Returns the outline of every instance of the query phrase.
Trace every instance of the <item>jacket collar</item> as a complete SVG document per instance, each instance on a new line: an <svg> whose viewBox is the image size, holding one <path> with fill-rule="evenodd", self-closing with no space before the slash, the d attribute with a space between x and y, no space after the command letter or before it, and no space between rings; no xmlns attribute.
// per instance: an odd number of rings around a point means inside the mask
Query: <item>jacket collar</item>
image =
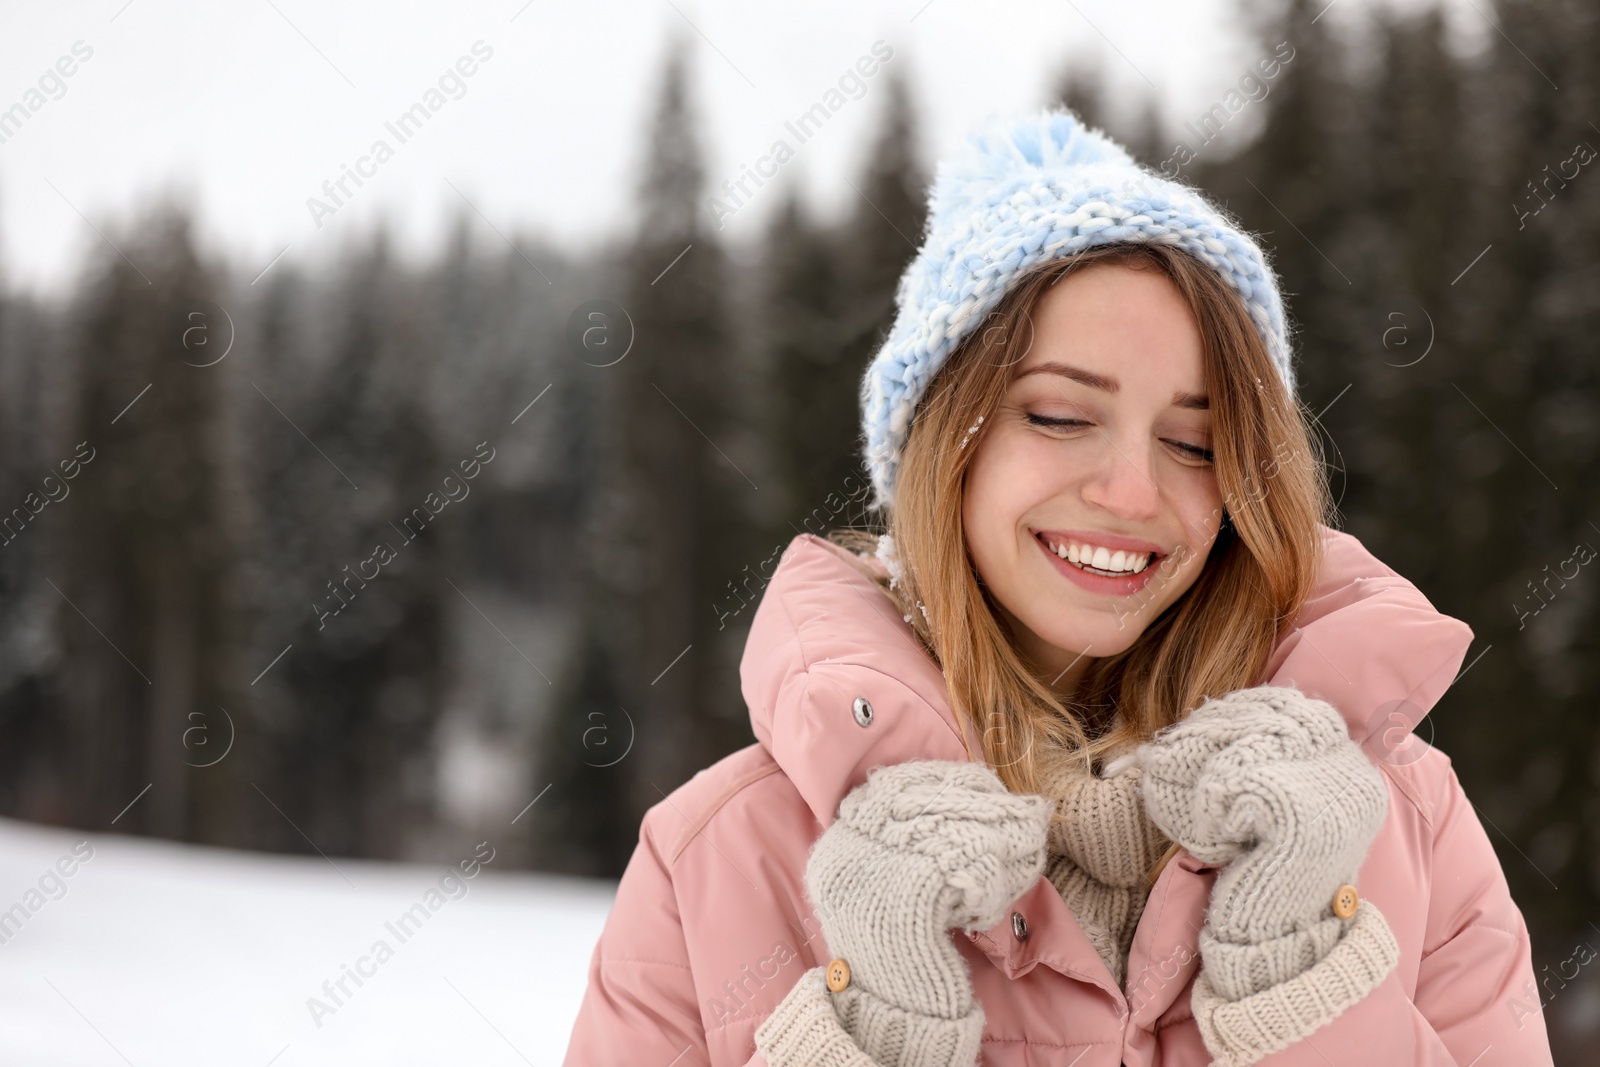
<svg viewBox="0 0 1600 1067"><path fill-rule="evenodd" d="M1289 685L1335 706L1346 721L1352 736L1378 762L1405 762L1421 754L1410 734L1453 682L1474 636L1469 626L1439 612L1414 585L1370 554L1354 536L1324 527L1323 558L1316 586L1295 619L1279 633L1278 643L1265 668L1262 683Z"/></svg>
<svg viewBox="0 0 1600 1067"><path fill-rule="evenodd" d="M741 685L755 736L792 781L823 826L830 824L844 795L861 783L873 767L921 759L963 760L969 757L947 698L944 676L887 593L856 565L849 551L807 533L796 538L785 552L753 618L740 669ZM975 735L966 735L978 752Z"/></svg>
<svg viewBox="0 0 1600 1067"><path fill-rule="evenodd" d="M800 790L823 825L828 825L844 795L874 766L912 759L968 759L961 732L949 707L942 674L892 600L844 548L805 533L789 544L754 616L739 671L754 734ZM1415 753L1411 733L1454 680L1474 635L1467 624L1438 612L1415 586L1371 555L1353 536L1324 527L1322 564L1316 585L1299 613L1282 631L1260 681L1293 686L1340 709L1354 738L1378 761L1405 760ZM852 710L857 697L868 701L876 718L871 726L858 726ZM976 753L976 737L969 726L965 737ZM881 570L874 560L861 566Z"/></svg>

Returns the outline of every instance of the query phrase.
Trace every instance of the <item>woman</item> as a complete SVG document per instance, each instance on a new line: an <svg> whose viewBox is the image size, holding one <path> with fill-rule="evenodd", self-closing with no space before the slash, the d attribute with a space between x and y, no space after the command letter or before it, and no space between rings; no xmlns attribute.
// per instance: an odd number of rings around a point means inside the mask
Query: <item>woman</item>
<svg viewBox="0 0 1600 1067"><path fill-rule="evenodd" d="M1140 170L1120 147L1060 110L987 131L964 159L940 165L925 242L901 282L896 323L862 385L866 453L888 534L795 539L754 616L740 673L758 742L703 771L650 811L596 952L567 1062L965 1067L974 1063L1152 1066L1550 1063L1525 928L1491 847L1444 756L1409 735L1458 670L1472 635L1349 537L1323 526L1328 494L1297 406L1278 287L1256 244L1195 192Z"/></svg>

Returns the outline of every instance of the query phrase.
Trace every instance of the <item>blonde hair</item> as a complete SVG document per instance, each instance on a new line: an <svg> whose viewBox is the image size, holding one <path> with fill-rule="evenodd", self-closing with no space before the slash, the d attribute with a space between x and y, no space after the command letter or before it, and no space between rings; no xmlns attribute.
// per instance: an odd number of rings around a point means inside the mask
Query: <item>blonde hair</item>
<svg viewBox="0 0 1600 1067"><path fill-rule="evenodd" d="M1015 793L1040 793L1035 745L1044 741L1080 754L1092 767L1108 749L1146 740L1159 728L1179 720L1209 697L1257 684L1283 624L1294 617L1313 587L1320 560L1322 522L1332 511L1322 465L1300 407L1291 399L1242 301L1214 271L1182 251L1159 245L1113 244L1038 266L1015 282L992 313L946 360L919 403L900 464L895 502L886 512L901 572L894 584L877 575L945 674L952 711L980 740L982 757ZM1172 281L1195 317L1202 341L1202 366L1213 419L1214 468L1224 504L1224 523L1192 588L1149 623L1127 651L1091 661L1070 702L1054 694L1046 677L1019 653L969 558L962 518L965 474L984 432L982 422L1002 400L1031 335L1031 313L1048 288L1071 272L1099 263L1160 270ZM829 539L862 554L876 551L876 535L860 528L830 532Z"/></svg>

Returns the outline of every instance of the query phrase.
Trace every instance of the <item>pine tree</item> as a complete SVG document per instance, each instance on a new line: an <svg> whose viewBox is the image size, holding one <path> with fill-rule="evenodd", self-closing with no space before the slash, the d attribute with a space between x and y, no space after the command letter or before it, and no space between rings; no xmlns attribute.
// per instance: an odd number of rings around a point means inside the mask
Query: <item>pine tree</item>
<svg viewBox="0 0 1600 1067"><path fill-rule="evenodd" d="M119 828L175 837L214 835L237 791L224 788L208 807L198 804L198 788L226 781L233 767L195 770L191 728L223 730L222 709L243 707L237 592L230 578L238 564L239 531L231 520L227 487L235 481L223 444L220 364L213 364L205 340L219 341L225 328L213 311L218 291L212 270L197 258L188 215L166 204L148 217L118 252L102 255L78 316L75 409L71 417L74 456L86 461L69 508L63 507L46 577L59 589L52 609L68 669L62 676L62 713L74 749L69 757L78 784L73 822L103 826L148 785L148 795L118 823Z"/></svg>
<svg viewBox="0 0 1600 1067"><path fill-rule="evenodd" d="M632 783L641 723L624 705L619 683L624 672L611 658L606 637L592 629L599 621L585 611L562 682L552 702L554 712L539 735L539 775L535 788L538 807L531 809L527 831L532 843L531 852L537 868L578 875L616 877L625 867L638 839L640 814L631 802L627 785Z"/></svg>
<svg viewBox="0 0 1600 1067"><path fill-rule="evenodd" d="M737 684L737 634L720 628L715 609L732 563L745 552L744 501L759 489L733 453L730 383L732 329L725 257L703 210L704 171L689 93L687 41L678 38L669 51L640 186L639 231L622 264L625 324L631 324L632 345L625 359L602 369L605 434L594 535L589 544L589 589L579 633L605 634L607 649L584 648L578 666L580 678L597 678L586 665L609 663L617 674L611 685L597 689L580 686L553 726L556 736L590 709L618 703L632 714L638 737L631 754L608 780L627 799L632 821L693 773L753 738Z"/></svg>
<svg viewBox="0 0 1600 1067"><path fill-rule="evenodd" d="M892 304L899 277L919 246L925 222L928 179L919 159L916 111L904 74L899 69L891 72L879 127L844 236L849 289L857 298L857 305L845 322L854 332L846 344L866 342L872 351L892 320Z"/></svg>
<svg viewBox="0 0 1600 1067"><path fill-rule="evenodd" d="M927 179L918 160L914 108L902 75L894 74L889 81L879 128L864 173L855 181L852 208L842 224L831 228L812 216L797 188L789 187L766 235L762 327L774 394L768 444L788 496L771 536L781 543L804 531L820 535L829 528L860 523L869 483L860 455L859 390L866 367L893 323L895 288L923 233Z"/></svg>
<svg viewBox="0 0 1600 1067"><path fill-rule="evenodd" d="M1591 171L1573 160L1577 142L1600 149L1600 133L1594 129L1596 16L1591 4L1506 2L1494 16L1504 35L1493 38L1478 99L1487 127L1475 160L1479 178L1470 255L1485 253L1456 286L1461 324L1461 372L1452 380L1466 395L1451 406L1454 470L1463 490L1481 496L1471 523L1455 533L1454 571L1478 578L1460 583L1459 612L1492 649L1456 688L1471 714L1440 721L1439 734L1467 783L1484 783L1480 808L1499 832L1490 831L1534 934L1535 961L1560 961L1596 906L1596 871L1582 868L1577 813L1597 809L1589 756L1595 749L1595 576L1584 566L1563 567L1580 541L1600 549L1599 519L1585 491L1595 480L1596 380L1591 334L1597 320L1595 234L1600 231L1600 198ZM1511 745L1504 738L1507 709L1524 712Z"/></svg>
<svg viewBox="0 0 1600 1067"><path fill-rule="evenodd" d="M1068 60L1057 79L1054 93L1055 101L1069 109L1089 126L1110 131L1106 125L1108 117L1105 99L1105 71L1098 61L1074 57Z"/></svg>
<svg viewBox="0 0 1600 1067"><path fill-rule="evenodd" d="M70 823L81 814L77 736L64 723L60 703L60 631L47 624L61 599L47 582L63 513L82 498L80 490L91 481L65 478L61 462L71 463L74 449L61 416L61 395L67 391L70 357L64 339L66 316L21 295L0 294L0 502L0 615L11 622L0 631L0 810L15 817L56 824Z"/></svg>
<svg viewBox="0 0 1600 1067"><path fill-rule="evenodd" d="M765 239L767 254L762 324L772 385L769 447L783 491L783 501L772 536L786 542L794 533L794 522L820 534L819 524L801 519L823 505L824 496L837 489L857 464L850 446L859 435L855 395L862 367L845 359L842 325L847 289L844 264L833 233L811 216L797 189L788 189Z"/></svg>
<svg viewBox="0 0 1600 1067"><path fill-rule="evenodd" d="M326 305L328 333L321 360L309 366L291 350L265 350L254 410L256 450L277 459L260 467L256 492L268 509L302 527L280 572L294 578L263 596L293 599L298 610L282 617L299 620L287 634L265 635L257 653L267 663L287 642L295 645L261 682L260 699L273 707L277 741L265 796L281 814L256 797L257 826L277 847L304 850L302 832L328 854L398 856L407 851L410 828L427 822L433 812L433 733L444 700L444 598L456 595L445 582L442 544L432 527L461 519L444 500L440 479L452 472L455 458L441 455L421 384L433 353L417 350L415 283L395 261L382 230L341 265L343 281Z"/></svg>

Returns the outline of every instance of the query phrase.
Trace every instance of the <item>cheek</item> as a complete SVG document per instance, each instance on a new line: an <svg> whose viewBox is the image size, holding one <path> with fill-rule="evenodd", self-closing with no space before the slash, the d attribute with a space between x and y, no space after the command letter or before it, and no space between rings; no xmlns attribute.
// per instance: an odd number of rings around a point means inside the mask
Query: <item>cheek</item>
<svg viewBox="0 0 1600 1067"><path fill-rule="evenodd" d="M1043 476L1024 449L1009 434L997 433L984 439L979 451L967 469L963 495L963 517L969 548L981 568L1015 552L1016 530L1031 501L1042 498ZM987 581L994 576L983 575Z"/></svg>
<svg viewBox="0 0 1600 1067"><path fill-rule="evenodd" d="M1184 537L1191 546L1202 553L1208 551L1220 528L1223 509L1222 497L1214 472L1207 471L1202 475L1194 475L1172 490L1169 499L1183 527Z"/></svg>
<svg viewBox="0 0 1600 1067"><path fill-rule="evenodd" d="M1168 497L1180 522L1187 551L1183 563L1174 569L1166 593L1161 599L1163 604L1172 602L1190 588L1198 577L1215 542L1221 526L1222 498L1213 473L1202 477L1192 477L1185 484L1170 488Z"/></svg>
<svg viewBox="0 0 1600 1067"><path fill-rule="evenodd" d="M985 456L981 455L974 458L966 473L962 498L962 521L968 549L981 577L988 581L994 576L985 569L993 566L998 542L1003 538L1004 520L1001 514L1004 508L1001 480L993 476L991 464L987 463Z"/></svg>

